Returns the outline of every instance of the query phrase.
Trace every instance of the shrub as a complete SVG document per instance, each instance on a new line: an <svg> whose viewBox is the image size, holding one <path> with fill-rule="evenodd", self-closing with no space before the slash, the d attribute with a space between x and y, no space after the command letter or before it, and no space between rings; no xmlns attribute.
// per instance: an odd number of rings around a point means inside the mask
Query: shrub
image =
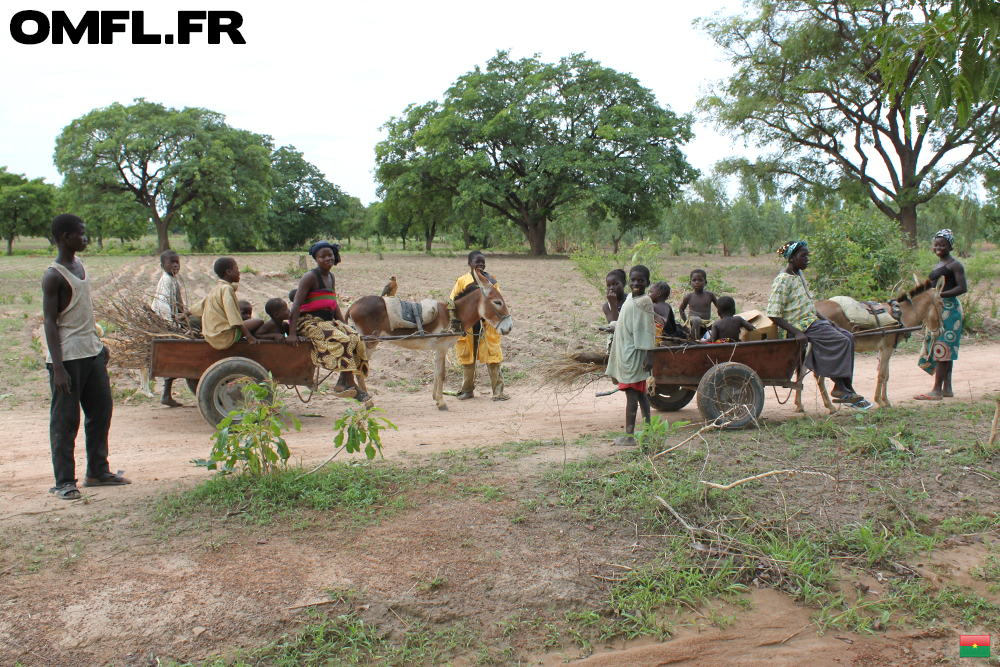
<svg viewBox="0 0 1000 667"><path fill-rule="evenodd" d="M585 281L597 289L603 300L607 291L605 280L609 272L617 267L623 269L627 274L631 266L638 264L646 265L650 270L652 283L659 280L656 260L661 251L660 245L648 239L637 243L630 248L623 249L617 253L603 252L599 250L589 250L572 253L571 257ZM626 294L629 287L626 283Z"/></svg>
<svg viewBox="0 0 1000 667"><path fill-rule="evenodd" d="M259 477L286 463L290 453L286 442L281 436L282 432L289 429L285 422L290 419L296 431L300 429L300 421L286 411L283 401L279 398L279 386L272 379L260 384L248 380L243 387L244 408L233 411L218 424L214 447L209 459L192 460L195 465L218 471L222 474L229 474L241 466L244 473Z"/></svg>
<svg viewBox="0 0 1000 667"><path fill-rule="evenodd" d="M815 220L817 232L809 239L811 264L811 286L818 298L827 298L834 295L847 295L860 300L890 298L908 278L913 266L913 251L905 246L903 233L898 224L876 211L854 208L849 208L829 214L822 211Z"/></svg>

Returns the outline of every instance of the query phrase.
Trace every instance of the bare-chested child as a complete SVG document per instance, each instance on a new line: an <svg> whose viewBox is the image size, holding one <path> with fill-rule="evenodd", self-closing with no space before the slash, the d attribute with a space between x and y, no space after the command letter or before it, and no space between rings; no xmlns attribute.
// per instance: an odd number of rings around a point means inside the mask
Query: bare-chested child
<svg viewBox="0 0 1000 667"><path fill-rule="evenodd" d="M662 337L673 338L687 338L689 333L677 324L672 307L667 301L670 295L670 287L668 283L662 281L653 284L649 290L649 295L653 303L654 318L657 330L657 344L659 345Z"/></svg>
<svg viewBox="0 0 1000 667"><path fill-rule="evenodd" d="M288 331L287 321L290 317L290 311L286 302L280 298L271 298L265 304L265 311L271 319L264 322L255 332L255 336L260 339L271 340L283 342Z"/></svg>
<svg viewBox="0 0 1000 667"><path fill-rule="evenodd" d="M710 342L739 342L741 329L752 331L756 328L740 316L735 315L736 307L734 299L725 296L718 298L716 305L720 319L713 323L709 332Z"/></svg>
<svg viewBox="0 0 1000 667"><path fill-rule="evenodd" d="M240 300L239 302L240 314L248 331L254 335L257 331L264 323L263 319L253 317L253 307L251 303L245 300Z"/></svg>
<svg viewBox="0 0 1000 667"><path fill-rule="evenodd" d="M690 274L690 284L693 292L684 296L679 308L681 317L685 322L690 332L691 339L697 341L701 339L711 319L711 308L713 304L717 304L717 297L713 292L705 290L707 283L707 273L702 269L693 269ZM690 307L690 316L685 312Z"/></svg>

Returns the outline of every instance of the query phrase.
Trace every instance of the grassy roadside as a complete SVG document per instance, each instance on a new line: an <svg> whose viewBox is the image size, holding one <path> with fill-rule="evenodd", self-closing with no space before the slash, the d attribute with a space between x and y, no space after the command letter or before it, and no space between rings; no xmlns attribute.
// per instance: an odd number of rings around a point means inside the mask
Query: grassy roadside
<svg viewBox="0 0 1000 667"><path fill-rule="evenodd" d="M891 409L872 414L790 420L763 432L707 433L684 447L654 459L661 445L609 455L605 445L589 439L573 443L590 454L567 463L538 460L554 444L524 443L443 453L404 464L335 465L302 488L293 471L252 492L237 480L213 481L159 503L157 520L166 524L193 515L228 515L247 526L294 521L298 513L337 510L362 525L392 520L432 497L475 497L485 503L509 499L508 521L521 530L573 526L610 538L635 530L637 547L633 562L601 570L602 590L594 598L491 620L436 623L385 609L393 602L362 591L331 591L337 603L306 614L294 631L257 650L217 657L201 665L383 664L400 665L443 664L463 655L474 664L511 664L527 655L563 651L572 656L587 655L598 644L639 637L667 638L679 623L709 623L725 629L752 603L748 592L755 587L775 587L813 610L813 632L846 630L866 634L907 627L943 633L955 625L970 633L1000 626L1000 452L985 449L993 403L936 405L934 410ZM957 548L982 548L982 563L970 570L971 581L953 580L941 569L934 578L928 555ZM763 477L726 490L710 489L702 481L727 483L778 469L801 472ZM673 434L667 444L679 442L692 433L690 428ZM429 579L419 584L429 591L448 583Z"/></svg>

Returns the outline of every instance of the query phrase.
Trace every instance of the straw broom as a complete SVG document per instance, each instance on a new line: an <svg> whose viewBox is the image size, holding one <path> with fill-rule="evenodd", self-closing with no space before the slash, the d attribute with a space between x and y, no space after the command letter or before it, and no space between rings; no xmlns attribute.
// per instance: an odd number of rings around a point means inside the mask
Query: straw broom
<svg viewBox="0 0 1000 667"><path fill-rule="evenodd" d="M537 367L538 374L542 381L542 386L550 385L563 388L568 388L581 383L585 385L598 380L604 376L608 358L608 354L593 352L583 352L573 355L565 354L553 359L546 360Z"/></svg>

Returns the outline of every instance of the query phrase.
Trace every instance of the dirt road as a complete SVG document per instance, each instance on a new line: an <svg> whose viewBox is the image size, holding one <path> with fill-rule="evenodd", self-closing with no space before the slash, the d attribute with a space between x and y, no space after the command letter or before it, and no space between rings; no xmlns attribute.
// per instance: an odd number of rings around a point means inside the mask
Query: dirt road
<svg viewBox="0 0 1000 667"><path fill-rule="evenodd" d="M489 400L487 385L474 400L461 402L450 397L450 411L436 411L428 389L410 393L383 389L375 399L399 429L384 434L385 456L391 459L407 452L427 452L495 444L516 440L568 440L583 434L597 434L623 429L623 400L619 394L595 399L594 392L605 385L592 385L578 394L557 396L550 390L536 390L522 382L510 387L511 400L500 403ZM212 431L194 407L168 409L154 402L136 406L117 406L111 434L111 467L125 469L134 483L131 487L104 494L113 503L116 498L148 494L162 487L205 477L208 473L188 463L191 459L204 457L210 452ZM48 410L21 409L0 413L0 431L8 434L0 458L0 492L5 514L54 507L60 502L45 493L53 481L48 449ZM337 399L322 397L302 406L292 394L288 404L302 419L302 431L288 437L294 458L307 462L326 457L334 451L331 430L342 404ZM972 345L963 347L954 375L955 401L969 401L1000 390L1000 345ZM917 367L915 354L900 354L892 359L889 395L893 404L913 402L913 395L931 389L931 377ZM858 356L854 386L866 396L874 395L875 357ZM781 420L794 416L792 401L780 406L770 389L763 413L764 420ZM821 417L825 414L814 382L809 380L802 400L809 416ZM694 403L677 413L660 413L670 420L701 420ZM81 476L84 464L82 445L76 455ZM926 409L933 410L936 404L928 402Z"/></svg>

